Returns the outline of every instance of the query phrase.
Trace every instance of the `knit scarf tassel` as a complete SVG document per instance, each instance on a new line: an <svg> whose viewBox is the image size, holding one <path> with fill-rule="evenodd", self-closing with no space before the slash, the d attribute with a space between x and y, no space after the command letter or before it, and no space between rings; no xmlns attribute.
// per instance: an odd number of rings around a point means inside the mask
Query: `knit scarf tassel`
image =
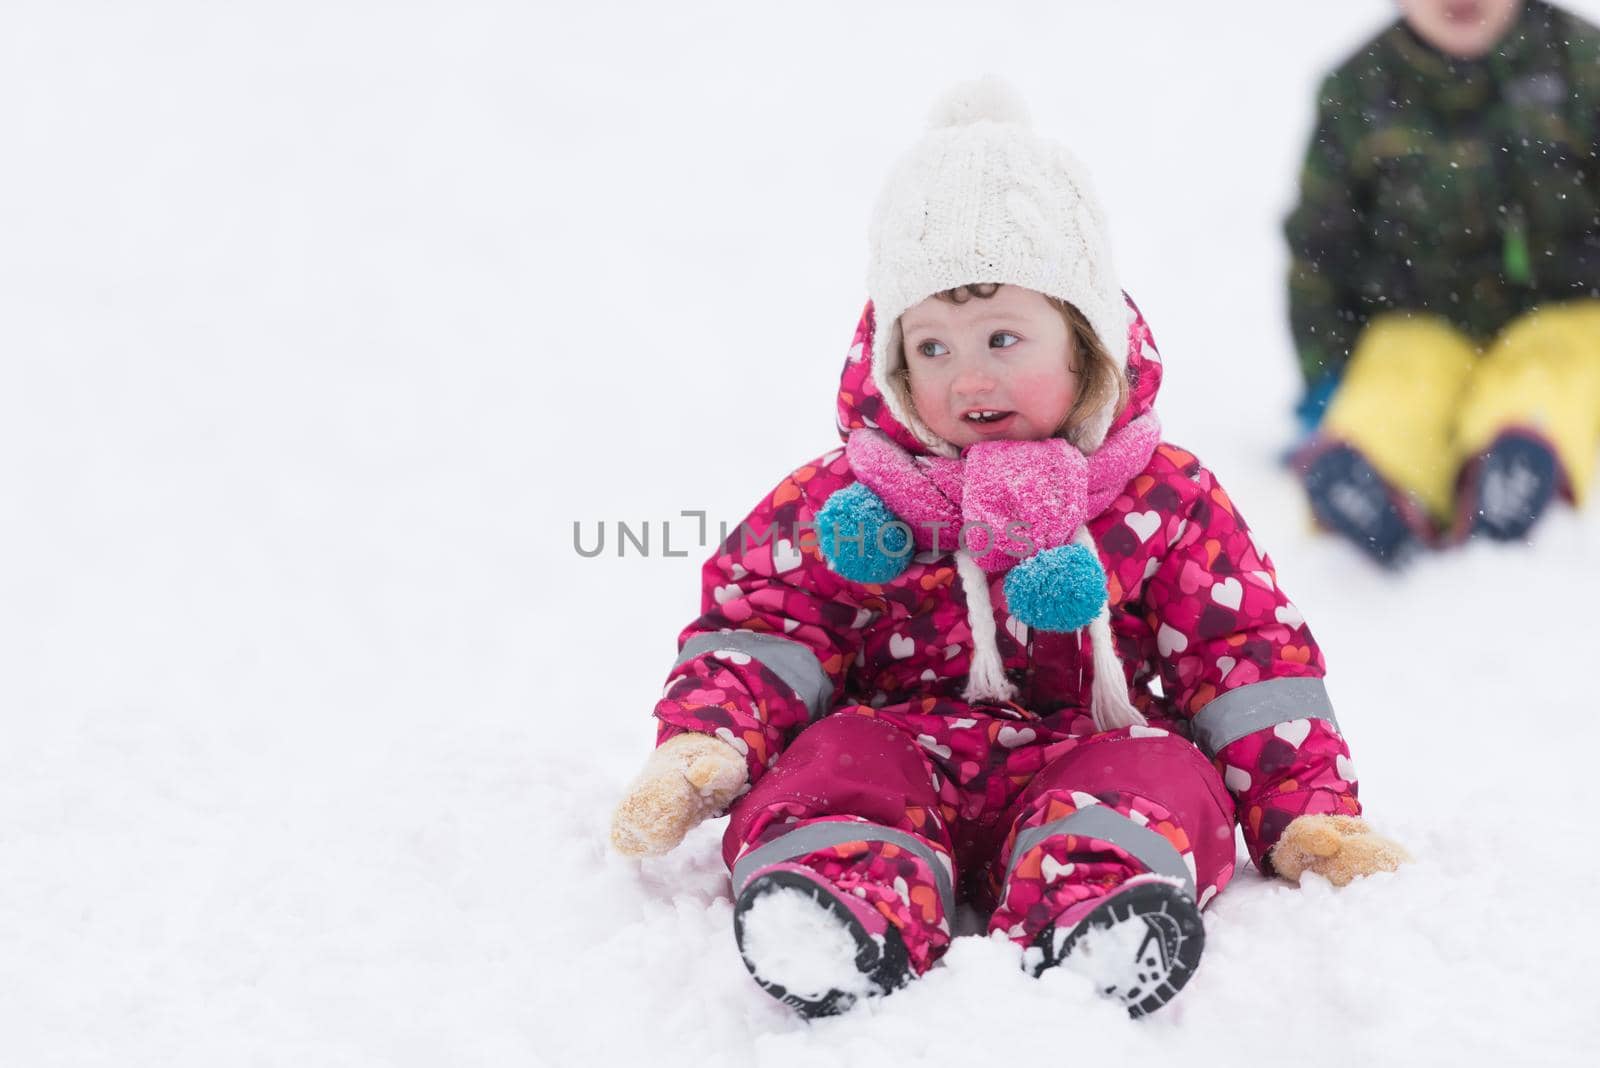
<svg viewBox="0 0 1600 1068"><path fill-rule="evenodd" d="M997 645L993 603L990 596L988 576L969 553L959 549L955 554L957 569L966 594L968 623L973 635L973 651L963 698L970 703L1013 701L1019 692L1007 677Z"/></svg>
<svg viewBox="0 0 1600 1068"><path fill-rule="evenodd" d="M1110 626L1110 606L1109 599L1089 625L1093 664L1091 711L1097 731L1104 731L1148 723L1145 718L1133 705L1129 697L1127 677L1122 662L1116 653ZM1075 542L1096 554L1097 548L1088 528L1080 528Z"/></svg>
<svg viewBox="0 0 1600 1068"><path fill-rule="evenodd" d="M967 551L957 551L954 558L966 593L968 622L973 634L973 653L963 698L970 703L1011 702L1019 695L1016 687L1007 677L996 641L996 630L988 577ZM1110 626L1110 606L1108 600L1088 625L1092 657L1091 713L1097 732L1147 724L1147 720L1130 701L1125 668L1116 653ZM1074 541L1092 553L1098 550L1088 529L1081 527Z"/></svg>

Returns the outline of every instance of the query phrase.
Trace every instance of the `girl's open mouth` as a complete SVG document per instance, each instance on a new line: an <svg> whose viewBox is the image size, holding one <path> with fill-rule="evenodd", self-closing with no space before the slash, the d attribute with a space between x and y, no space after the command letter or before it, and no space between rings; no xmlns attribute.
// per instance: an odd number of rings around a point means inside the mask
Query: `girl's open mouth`
<svg viewBox="0 0 1600 1068"><path fill-rule="evenodd" d="M1010 411L987 410L967 413L962 419L963 423L980 433L993 433L1005 428L1015 413Z"/></svg>

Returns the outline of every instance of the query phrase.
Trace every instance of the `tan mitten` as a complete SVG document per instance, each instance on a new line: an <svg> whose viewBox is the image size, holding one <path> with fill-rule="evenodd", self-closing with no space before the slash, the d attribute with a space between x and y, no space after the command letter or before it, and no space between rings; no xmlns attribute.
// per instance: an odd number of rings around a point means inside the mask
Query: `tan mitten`
<svg viewBox="0 0 1600 1068"><path fill-rule="evenodd" d="M611 839L614 849L629 857L665 854L678 845L696 824L721 813L747 782L746 759L731 745L711 735L687 733L672 737L655 750L613 813Z"/></svg>
<svg viewBox="0 0 1600 1068"><path fill-rule="evenodd" d="M1297 884L1303 872L1310 871L1323 876L1335 885L1344 886L1356 878L1382 871L1393 871L1402 863L1411 859L1404 847L1376 833L1359 817L1319 814L1297 816L1288 826L1270 854L1273 870L1282 877Z"/></svg>

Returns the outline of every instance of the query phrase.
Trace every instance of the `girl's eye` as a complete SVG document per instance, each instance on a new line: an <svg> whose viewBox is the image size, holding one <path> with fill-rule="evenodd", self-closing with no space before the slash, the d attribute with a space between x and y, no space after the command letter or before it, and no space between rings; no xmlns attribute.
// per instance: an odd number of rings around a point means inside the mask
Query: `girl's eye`
<svg viewBox="0 0 1600 1068"><path fill-rule="evenodd" d="M1020 338L1016 335L1008 332L997 332L988 340L992 348L1007 348L1019 342Z"/></svg>
<svg viewBox="0 0 1600 1068"><path fill-rule="evenodd" d="M923 357L935 357L943 354L948 351L942 344L936 341L926 341L921 343L917 346L917 350Z"/></svg>

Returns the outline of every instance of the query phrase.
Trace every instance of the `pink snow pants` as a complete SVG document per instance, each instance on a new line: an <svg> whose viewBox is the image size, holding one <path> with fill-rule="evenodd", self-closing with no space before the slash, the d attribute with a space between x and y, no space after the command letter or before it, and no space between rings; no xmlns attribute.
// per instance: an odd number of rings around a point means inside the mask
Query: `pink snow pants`
<svg viewBox="0 0 1600 1068"><path fill-rule="evenodd" d="M1202 908L1229 881L1235 868L1234 805L1212 764L1184 737L1156 727L1135 727L1097 734L1073 734L1054 717L1021 719L1008 710L919 701L880 709L847 705L805 727L749 792L734 803L722 848L737 894L758 872L775 863L798 863L818 873L842 893L863 899L898 927L916 971L924 972L948 947L958 900L991 911L989 927L1026 947L1067 908L1108 893L1134 873L1153 872L1179 879ZM1087 718L1079 715L1071 726L1082 732Z"/></svg>

